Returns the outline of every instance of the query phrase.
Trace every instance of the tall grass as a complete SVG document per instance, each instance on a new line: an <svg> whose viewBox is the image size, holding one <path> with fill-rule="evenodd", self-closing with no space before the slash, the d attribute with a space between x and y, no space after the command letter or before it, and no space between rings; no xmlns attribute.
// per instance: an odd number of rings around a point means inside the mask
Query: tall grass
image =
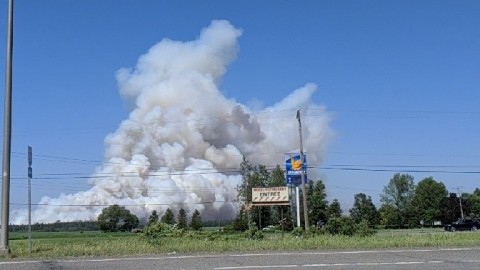
<svg viewBox="0 0 480 270"><path fill-rule="evenodd" d="M110 256L136 256L156 254L183 253L212 253L242 251L247 251L251 252L268 250L273 251L324 250L333 249L375 249L398 248L449 247L480 246L480 232L465 232L449 233L438 230L421 231L417 230L391 231L386 230L369 237L351 236L318 235L306 237L295 237L289 233L283 234L279 232L267 233L263 240L252 240L245 237L243 233L204 232L183 237L163 237L156 239L146 239L138 234L124 233L102 233L98 232L78 233L38 233L33 235L33 252L29 253L27 240L24 234L12 234L10 242L11 254L10 258L25 259L39 259ZM0 257L0 260L9 259Z"/></svg>

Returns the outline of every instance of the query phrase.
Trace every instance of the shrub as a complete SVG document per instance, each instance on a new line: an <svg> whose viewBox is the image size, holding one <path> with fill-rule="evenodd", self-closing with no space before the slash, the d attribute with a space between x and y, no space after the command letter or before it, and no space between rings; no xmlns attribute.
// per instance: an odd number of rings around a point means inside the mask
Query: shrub
<svg viewBox="0 0 480 270"><path fill-rule="evenodd" d="M305 232L304 236L309 237L314 237L319 235L323 235L327 233L326 232L325 228L321 227L323 228L312 227L314 228L311 227L308 232Z"/></svg>
<svg viewBox="0 0 480 270"><path fill-rule="evenodd" d="M259 230L255 232L254 239L259 240L264 238L264 235L262 231Z"/></svg>
<svg viewBox="0 0 480 270"><path fill-rule="evenodd" d="M299 237L303 236L304 232L304 229L301 227L295 227L292 231L292 235L297 236L295 237Z"/></svg>
<svg viewBox="0 0 480 270"><path fill-rule="evenodd" d="M182 229L177 228L177 226L168 224L161 222L156 222L148 225L144 228L143 233L142 235L146 238L151 242L157 243L158 239L164 237L180 237L184 235L185 231Z"/></svg>
<svg viewBox="0 0 480 270"><path fill-rule="evenodd" d="M206 239L210 241L214 241L219 239L221 235L219 233L211 231L210 233L209 231L206 235Z"/></svg>
<svg viewBox="0 0 480 270"><path fill-rule="evenodd" d="M236 231L235 225L233 224L228 225L224 226L223 231L226 232L232 232Z"/></svg>
<svg viewBox="0 0 480 270"><path fill-rule="evenodd" d="M262 231L258 230L257 226L254 224L249 227L251 227L250 229L246 231L246 236L247 238L256 240L263 239L264 237L264 235Z"/></svg>
<svg viewBox="0 0 480 270"><path fill-rule="evenodd" d="M363 219L360 223L356 224L356 235L363 236L369 236L374 234L375 232L375 230L369 226L368 221L364 220Z"/></svg>
<svg viewBox="0 0 480 270"><path fill-rule="evenodd" d="M357 229L356 225L354 221L351 217L342 217L338 218L332 218L328 220L328 222L325 226L325 230L329 233L333 235L344 235L351 236L355 234L356 234Z"/></svg>

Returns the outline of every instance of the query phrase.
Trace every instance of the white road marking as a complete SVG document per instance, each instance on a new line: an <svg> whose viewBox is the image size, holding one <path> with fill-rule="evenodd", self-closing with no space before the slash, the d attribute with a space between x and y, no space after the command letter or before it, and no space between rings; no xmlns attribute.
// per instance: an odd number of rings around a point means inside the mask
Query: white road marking
<svg viewBox="0 0 480 270"><path fill-rule="evenodd" d="M212 268L218 270L224 270L245 269L250 269L273 268L293 268L306 267L304 268L311 267L334 267L341 266L345 267L368 266L374 266L397 265L402 265L425 264L433 264L446 263L443 261L412 261L408 262L395 262L373 263L375 262L369 263L343 263L321 264L316 264L294 265L272 265L250 266L240 266L222 267Z"/></svg>
<svg viewBox="0 0 480 270"><path fill-rule="evenodd" d="M281 256L315 255L363 254L382 253L393 253L416 252L427 252L450 251L471 251L480 250L480 246L479 248L454 248L432 249L409 249L387 250L369 250L347 251L330 251L308 252L288 252L266 253L231 254L216 254L184 255L170 256L144 257L132 257L87 259L59 260L54 260L57 262L69 263L88 262L98 262L121 261L150 260L169 260L186 259L209 258L243 257ZM0 261L0 265L40 263L52 259L46 260L13 261ZM473 261L469 260L465 263L476 263L480 261ZM273 266L277 268L281 266ZM350 264L354 266L354 263ZM289 267L287 265L283 267ZM391 264L396 264L392 262Z"/></svg>

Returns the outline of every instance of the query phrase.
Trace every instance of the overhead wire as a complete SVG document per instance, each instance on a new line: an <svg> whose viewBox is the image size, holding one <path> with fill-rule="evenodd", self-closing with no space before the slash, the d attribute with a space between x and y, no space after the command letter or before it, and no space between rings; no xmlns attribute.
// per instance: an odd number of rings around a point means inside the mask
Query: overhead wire
<svg viewBox="0 0 480 270"><path fill-rule="evenodd" d="M366 165L344 164L334 164L326 165L314 164L307 167L311 169L328 170L349 171L383 172L416 173L436 173L459 174L479 174L480 170L463 170L464 168L476 168L479 166L435 165L415 165L411 166L401 165ZM74 180L99 179L117 177L140 177L137 175L128 175L128 172L123 172L125 175L93 173L89 175L84 173L72 172L65 173L47 173L35 175L34 180L42 180L42 185L38 181L34 182L34 186L41 187L46 187L50 179L54 182L49 182L65 190L76 191L77 187L69 185L59 185L58 180ZM186 170L171 171L167 172L149 171L148 175L153 177L176 176L189 175L196 174L200 175L209 174L240 174L240 168L219 168L216 170L209 169L192 171ZM63 157L47 155L36 155L35 153L34 158L43 160L76 164L102 164L106 165L111 164L123 164L116 162ZM382 111L374 110L330 109L322 108L317 109L306 109L307 113L304 117L324 117L324 114L315 114L318 112L339 113L377 113ZM471 111L389 111L390 114L432 114L455 115L462 114L476 117L480 116L480 112ZM224 119L232 118L236 116L233 114L221 117L212 117L174 121L166 121L160 124L167 125L176 125L188 122L199 122L208 121L217 118ZM269 118L277 118L282 117L278 112L292 112L296 110L284 110L272 112L266 111L264 112L248 113L249 116L253 116ZM26 157L26 153L16 152L12 152L13 155L19 157ZM137 124L145 128L145 124L132 122L125 125L133 124ZM13 180L24 179L26 177L12 177ZM275 166L271 165L266 167L269 170L273 170ZM255 153L258 154L270 155L273 153ZM346 153L349 154L366 154L364 153ZM475 158L480 156L467 156ZM383 154L386 155L396 155L394 154ZM461 170L452 170L457 168ZM397 117L387 116L393 118Z"/></svg>

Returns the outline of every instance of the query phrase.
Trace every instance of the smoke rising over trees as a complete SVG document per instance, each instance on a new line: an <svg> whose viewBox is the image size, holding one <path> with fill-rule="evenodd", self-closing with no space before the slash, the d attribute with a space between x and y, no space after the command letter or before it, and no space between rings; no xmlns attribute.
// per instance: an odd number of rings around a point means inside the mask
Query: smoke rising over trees
<svg viewBox="0 0 480 270"><path fill-rule="evenodd" d="M214 21L202 30L196 39L186 42L163 39L139 58L135 67L118 69L116 76L120 94L131 107L128 118L118 124L118 128L105 138L105 159L103 164L97 168L89 180L90 189L70 194L63 194L56 198L43 196L32 216L34 222L45 222L83 220L95 220L105 205L124 205L141 220L146 221L153 209L161 217L169 207L176 213L182 208L190 214L196 209L207 219L218 217L233 218L238 209L236 186L242 182L238 167L243 157L260 164L283 164L283 154L295 148L298 138L296 132L284 132L296 126L295 109L315 110L315 119L305 118L305 148L309 150L309 159L314 165L322 160L321 153L332 134L329 124L331 117L324 107L313 102L312 97L318 87L308 82L274 105L256 111L223 95L220 85L230 63L236 58L242 31L226 21ZM23 224L27 222L27 210L18 210L12 214L12 223Z"/></svg>

